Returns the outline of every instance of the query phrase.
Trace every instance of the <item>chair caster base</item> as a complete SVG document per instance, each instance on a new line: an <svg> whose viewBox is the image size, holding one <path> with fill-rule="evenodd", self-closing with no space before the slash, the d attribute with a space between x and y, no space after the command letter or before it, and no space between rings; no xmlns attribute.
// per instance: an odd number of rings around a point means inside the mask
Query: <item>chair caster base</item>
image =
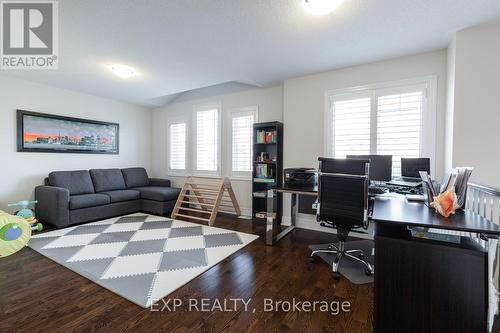
<svg viewBox="0 0 500 333"><path fill-rule="evenodd" d="M332 270L332 276L334 280L339 280L340 278L340 273L338 272L333 272Z"/></svg>
<svg viewBox="0 0 500 333"><path fill-rule="evenodd" d="M368 276L372 276L373 274L373 270L366 268L365 269L365 274Z"/></svg>
<svg viewBox="0 0 500 333"><path fill-rule="evenodd" d="M317 256L318 255L314 254L310 256L309 257L309 262L311 263L315 263L317 258Z"/></svg>

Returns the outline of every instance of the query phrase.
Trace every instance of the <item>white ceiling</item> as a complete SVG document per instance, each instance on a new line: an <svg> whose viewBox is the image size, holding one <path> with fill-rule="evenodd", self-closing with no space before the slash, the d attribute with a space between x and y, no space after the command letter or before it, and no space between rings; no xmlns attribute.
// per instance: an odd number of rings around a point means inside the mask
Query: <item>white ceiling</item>
<svg viewBox="0 0 500 333"><path fill-rule="evenodd" d="M260 86L268 86L296 76L427 51L446 47L455 31L500 17L500 0L348 0L331 15L320 17L307 14L303 9L301 0L65 0L59 0L59 71L2 71L2 74L142 105L155 106L164 104L182 92L228 82L238 82ZM123 80L116 77L103 66L111 63L123 63L134 67L141 74L131 79Z"/></svg>

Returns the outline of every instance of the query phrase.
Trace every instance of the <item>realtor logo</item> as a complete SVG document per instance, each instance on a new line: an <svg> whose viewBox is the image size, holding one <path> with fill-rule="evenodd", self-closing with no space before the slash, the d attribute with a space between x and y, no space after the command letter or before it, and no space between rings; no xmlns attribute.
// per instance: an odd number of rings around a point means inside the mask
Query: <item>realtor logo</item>
<svg viewBox="0 0 500 333"><path fill-rule="evenodd" d="M1 13L1 40L0 67L2 70L7 69L58 69L58 32L57 1L35 1L31 2L15 1L0 1Z"/></svg>

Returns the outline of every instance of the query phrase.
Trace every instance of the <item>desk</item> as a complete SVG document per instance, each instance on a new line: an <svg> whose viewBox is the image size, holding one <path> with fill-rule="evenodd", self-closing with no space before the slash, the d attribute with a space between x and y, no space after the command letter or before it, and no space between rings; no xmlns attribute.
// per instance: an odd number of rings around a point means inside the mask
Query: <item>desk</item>
<svg viewBox="0 0 500 333"><path fill-rule="evenodd" d="M469 210L459 210L448 218L443 217L422 203L416 202L408 202L403 199L380 197L376 197L373 206L372 220L380 225L389 223L393 226L405 227L423 227L458 231L479 233L496 235L500 235L500 226L494 224L477 214Z"/></svg>
<svg viewBox="0 0 500 333"><path fill-rule="evenodd" d="M306 190L308 189L295 189L284 187L276 187L267 191L267 211L266 240L266 245L273 245L290 232L295 229L296 223L296 219L298 211L297 201L298 195L317 196L317 188ZM290 226L284 229L277 233L277 221L273 218L274 206L274 202L273 200L275 193L286 193L291 194L291 221Z"/></svg>
<svg viewBox="0 0 500 333"><path fill-rule="evenodd" d="M317 197L317 186L313 188L309 189L290 188L281 186L270 189L267 192L267 215L266 219L267 223L266 228L266 244L271 246L275 244L295 228L298 211L297 199L299 195L313 196ZM278 225L277 221L273 219L274 203L273 199L276 193L286 193L291 195L291 199L290 226L278 232L277 229ZM401 198L405 198L404 195L393 193L388 193L386 194L375 195L371 197Z"/></svg>
<svg viewBox="0 0 500 333"><path fill-rule="evenodd" d="M500 239L500 227L470 210L458 211L448 218L444 218L420 202L408 202L404 195L390 194L376 195L373 201L372 218L375 228L374 331L379 333L420 332L487 332L488 286L488 252L469 237L462 237L458 244L412 238L410 229L416 227L439 229L479 234L485 239ZM273 245L295 228L297 213L297 195L317 196L317 190L305 190L280 187L269 190L267 194L267 214L266 245ZM277 233L277 221L272 218L273 208L273 198L276 193L291 193L291 225Z"/></svg>
<svg viewBox="0 0 500 333"><path fill-rule="evenodd" d="M500 234L500 227L490 222L471 211L459 211L448 218L442 217L421 203L409 203L404 200L375 198L372 219L375 224L374 332L487 332L488 282L487 262L488 252L468 237L462 237L459 244L411 238L410 229L416 227L442 229L481 234L486 238L498 238Z"/></svg>

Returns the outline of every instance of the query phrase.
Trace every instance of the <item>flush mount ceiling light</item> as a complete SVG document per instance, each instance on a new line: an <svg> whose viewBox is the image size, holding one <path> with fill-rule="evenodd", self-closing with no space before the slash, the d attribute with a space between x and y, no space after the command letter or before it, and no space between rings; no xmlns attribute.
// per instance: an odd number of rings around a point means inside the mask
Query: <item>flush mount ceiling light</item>
<svg viewBox="0 0 500 333"><path fill-rule="evenodd" d="M327 15L333 12L339 6L345 1L343 0L304 0L304 6L306 10L310 13L314 15L322 16Z"/></svg>
<svg viewBox="0 0 500 333"><path fill-rule="evenodd" d="M109 66L109 69L117 76L124 79L129 78L135 75L136 73L135 69L132 68L132 67L120 64L114 64Z"/></svg>

